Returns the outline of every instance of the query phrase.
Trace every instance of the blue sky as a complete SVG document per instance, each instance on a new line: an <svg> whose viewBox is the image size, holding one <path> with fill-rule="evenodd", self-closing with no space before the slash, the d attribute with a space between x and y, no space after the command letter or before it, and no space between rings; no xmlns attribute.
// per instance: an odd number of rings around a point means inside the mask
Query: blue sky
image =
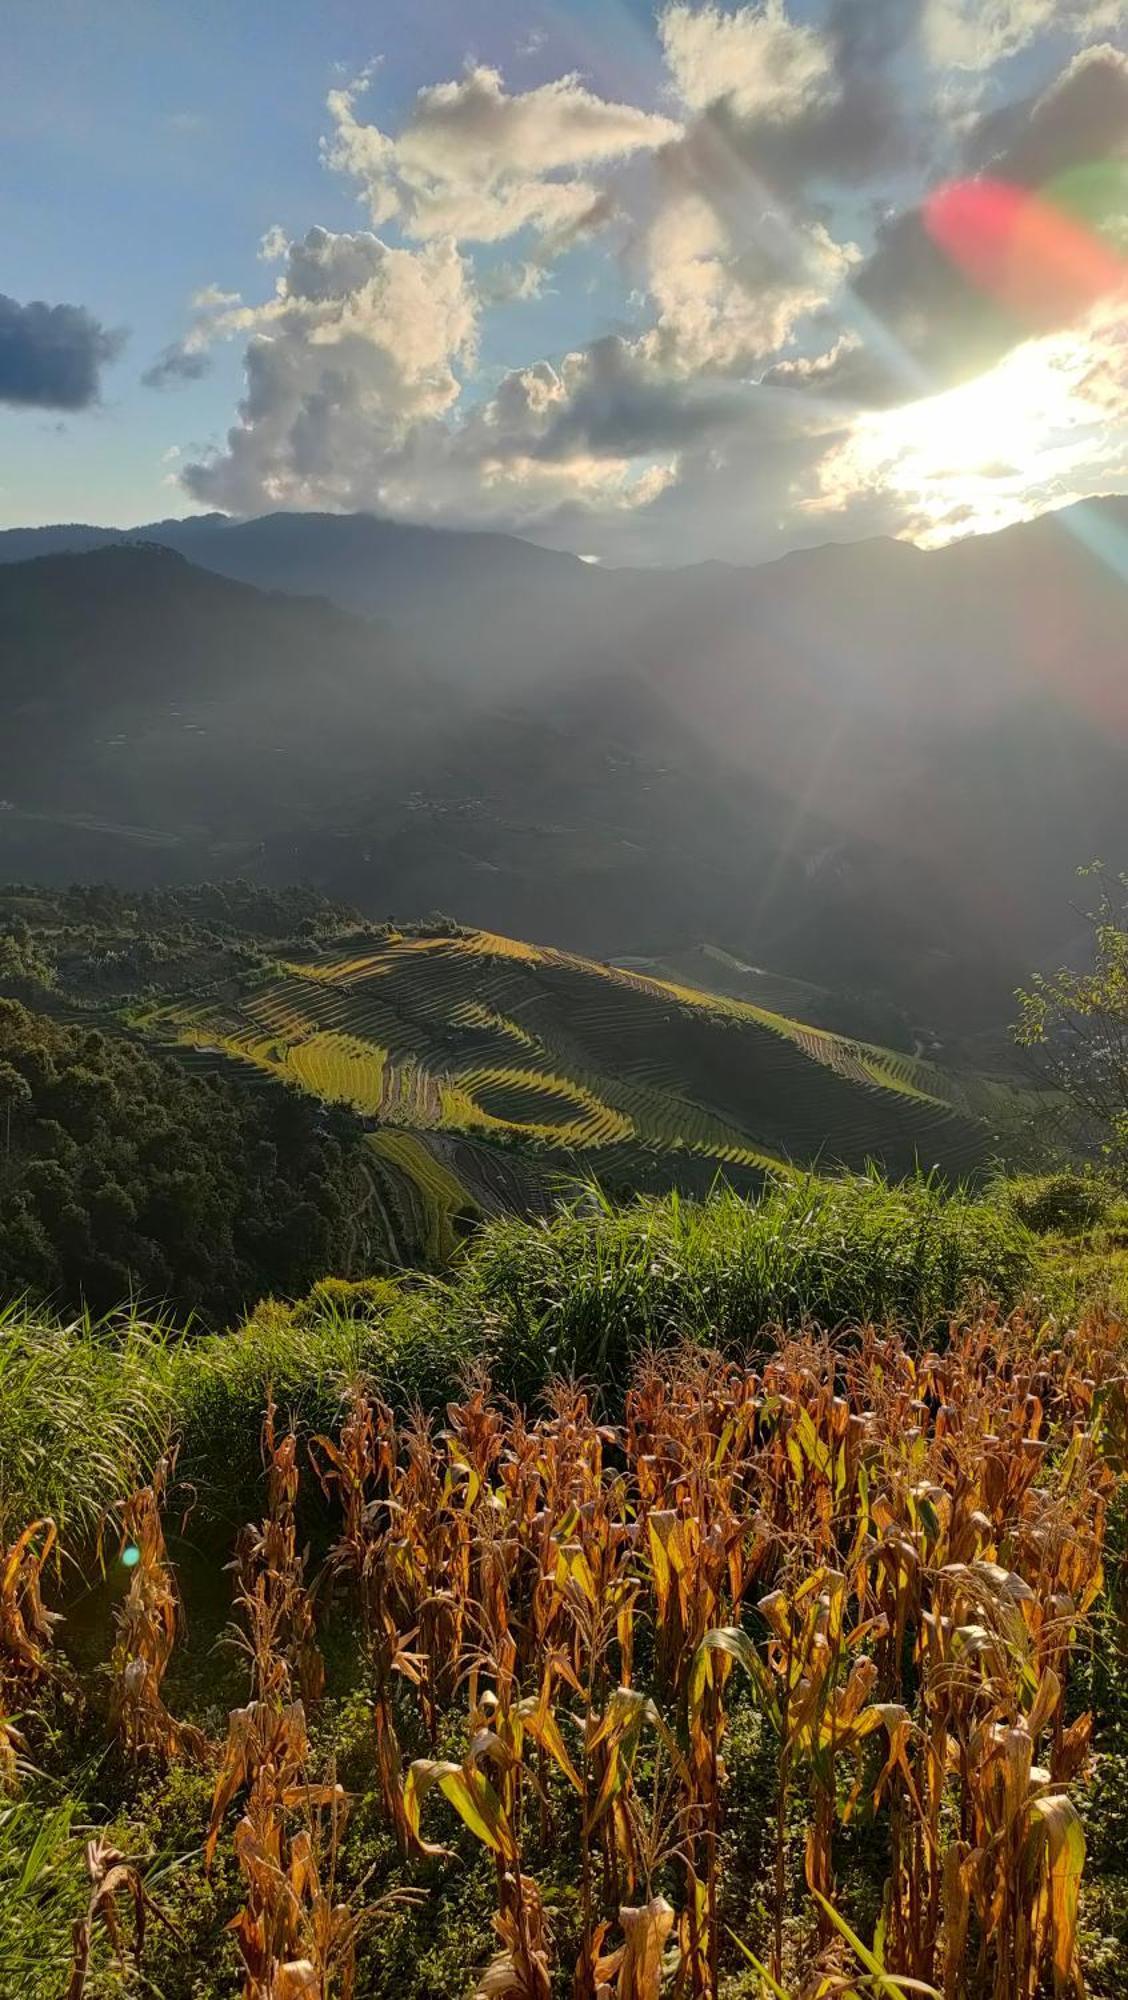
<svg viewBox="0 0 1128 2000"><path fill-rule="evenodd" d="M6 0L0 110L0 283L26 372L4 400L4 322L0 318L0 523L88 519L127 523L208 504L248 513L279 505L361 506L461 525L498 525L610 559L670 560L684 550L755 558L801 541L880 530L936 538L1126 484L1122 298L1101 296L1082 324L994 327L957 283L911 296L916 207L937 182L987 170L1037 188L1037 163L1086 163L1094 139L1121 175L1128 146L1127 10L1115 0L764 0L740 8L581 0L533 8L510 0L192 0ZM32 301L73 307L124 343L97 365L99 390L74 407L34 383ZM962 463L946 464L968 381L996 369L1009 458L1003 474L975 456L975 402ZM890 115L889 143L863 159L865 125ZM1115 242L1128 206L1119 193L1097 224ZM237 416L249 365L258 406ZM162 388L141 378L172 352ZM258 250L269 229L279 232L271 263Z"/></svg>

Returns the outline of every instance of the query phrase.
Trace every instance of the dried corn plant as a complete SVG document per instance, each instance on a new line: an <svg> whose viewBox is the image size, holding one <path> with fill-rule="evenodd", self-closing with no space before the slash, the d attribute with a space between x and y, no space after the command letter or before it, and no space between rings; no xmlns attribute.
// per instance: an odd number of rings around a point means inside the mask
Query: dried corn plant
<svg viewBox="0 0 1128 2000"><path fill-rule="evenodd" d="M342 1515L328 1580L353 1595L371 1668L376 1760L383 1803L406 1851L428 1852L422 1817L437 1792L493 1858L499 1950L481 1990L541 1998L557 1964L556 1928L528 1858L565 1832L577 1851L579 1950L573 1992L651 2000L668 1974L685 1998L716 1994L728 1954L726 1759L732 1702L752 1700L776 1749L774 1923L764 1976L783 1990L791 1809L805 1814L810 1954L804 1994L881 1987L843 1913L836 1864L841 1828L860 1813L882 1816L891 1852L878 1969L886 1991L941 1991L947 2000L1033 2000L1048 1979L1058 1995L1081 1994L1078 1913L1084 1842L1072 1789L1084 1774L1092 1722L1069 1695L1073 1658L1100 1588L1108 1507L1125 1469L1123 1331L1099 1315L1070 1332L986 1313L929 1353L874 1327L841 1342L792 1337L756 1371L695 1353L645 1364L616 1427L597 1421L581 1388L557 1384L540 1419L494 1403L480 1381L447 1410L444 1426L407 1422L358 1391L338 1435L315 1441L318 1474ZM464 1749L454 1759L436 1754L461 1711Z"/></svg>
<svg viewBox="0 0 1128 2000"><path fill-rule="evenodd" d="M167 1455L159 1461L149 1484L136 1490L121 1506L121 1558L130 1560L130 1581L127 1594L115 1613L115 1642L110 1662L110 1722L130 1758L149 1757L165 1762L181 1754L202 1762L209 1752L206 1738L195 1725L174 1719L163 1699L162 1685L182 1625L182 1610L163 1530L162 1513L175 1467L175 1455Z"/></svg>
<svg viewBox="0 0 1128 2000"><path fill-rule="evenodd" d="M98 1836L87 1843L85 1853L86 1871L92 1887L86 1914L74 1924L70 1975L65 2000L83 2000L91 1967L96 1932L105 1932L119 1967L132 1960L137 1970L141 1969L148 1917L155 1916L179 1943L179 1937L170 1920L150 1896L140 1870L108 1841ZM128 1940L120 1906L124 1900L132 1914L132 1941Z"/></svg>
<svg viewBox="0 0 1128 2000"><path fill-rule="evenodd" d="M227 1740L219 1764L204 1848L204 1868L211 1869L227 1811L240 1792L246 1793L232 1843L244 1884L244 1904L231 1924L244 1969L243 2000L350 2000L354 1985L356 1940L374 1910L336 1894L336 1867L348 1801L333 1772L319 1782L312 1781L306 1702L319 1699L325 1682L312 1602L305 1581L305 1558L297 1546L297 1508L300 1476L295 1433L278 1434L275 1405L269 1402L261 1437L268 1503L262 1523L240 1535L234 1566L242 1625L234 1635L249 1664L252 1700L229 1715Z"/></svg>
<svg viewBox="0 0 1128 2000"><path fill-rule="evenodd" d="M233 1566L237 1581L236 1600L242 1623L234 1633L235 1642L249 1656L256 1699L281 1702L298 1692L308 1708L320 1698L324 1685L324 1668L317 1643L315 1609L306 1581L306 1555L298 1548L297 1505L300 1478L297 1439L292 1430L279 1438L273 1400L269 1402L262 1431L262 1452L267 1491L267 1507L262 1523L246 1526L239 1537Z"/></svg>
<svg viewBox="0 0 1128 2000"><path fill-rule="evenodd" d="M0 1552L0 1789L15 1781L23 1739L16 1719L23 1700L53 1671L50 1655L52 1633L59 1616L45 1608L42 1596L42 1576L57 1542L56 1526L48 1517L31 1522L6 1551Z"/></svg>

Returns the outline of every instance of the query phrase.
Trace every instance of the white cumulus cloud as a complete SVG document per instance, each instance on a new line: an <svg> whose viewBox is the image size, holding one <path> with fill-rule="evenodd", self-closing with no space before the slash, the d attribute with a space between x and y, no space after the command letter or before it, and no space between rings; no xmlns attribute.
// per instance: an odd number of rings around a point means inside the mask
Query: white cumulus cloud
<svg viewBox="0 0 1128 2000"><path fill-rule="evenodd" d="M196 497L239 513L277 506L356 506L363 486L370 504L378 497L380 459L399 450L413 428L440 419L457 401L462 384L455 366L471 362L477 334L477 307L464 261L450 241L414 251L388 246L372 233L336 234L317 227L290 246L274 297L263 305L233 307L216 322L216 332L247 335L245 394L224 451L185 470L185 482Z"/></svg>
<svg viewBox="0 0 1128 2000"><path fill-rule="evenodd" d="M1123 0L927 0L924 18L924 39L927 52L935 67L968 71L984 71L1015 55L1048 31L1066 32L1078 38L1126 27L1128 12Z"/></svg>
<svg viewBox="0 0 1128 2000"><path fill-rule="evenodd" d="M598 97L571 75L525 92L509 94L498 71L481 65L459 80L421 90L406 124L394 139L357 116L363 83L332 91L327 102L335 130L324 146L327 162L360 181L376 228L395 216L408 234L424 240L448 235L464 241L497 242L531 225L544 234L573 229L599 207L599 191L582 170L660 146L678 135L680 127L669 118Z"/></svg>
<svg viewBox="0 0 1128 2000"><path fill-rule="evenodd" d="M900 102L911 56L921 92L939 88L921 52L945 69L944 87L979 89L978 65L1003 61L1051 26L1104 31L1128 0L828 0L817 29L774 0L725 7L674 0L657 20L669 78L664 111L603 97L573 73L522 92L482 64L420 93L392 133L363 116L370 73L331 92L324 163L358 187L372 227L290 235L276 222L259 242L264 297L251 301L213 287L197 295L188 332L148 372L162 382L200 374L217 340L243 343L245 389L224 443L206 456L192 446L177 469L193 499L243 515L271 508L372 509L415 520L502 527L606 559L755 558L828 533L894 532L936 539L1085 492L1126 486L1123 301L1110 320L1034 342L1003 328L940 257L921 220L936 129L924 99ZM1107 166L1123 149L1123 58L1102 46L1086 48L1043 96L1001 104L969 130L966 166L1038 186L1093 145ZM550 323L563 250L585 241L588 262L567 267L595 297L590 338L576 340L572 293L559 353L522 349L521 312ZM965 382L992 369L949 404L920 390ZM1026 462L1010 440L1032 439Z"/></svg>
<svg viewBox="0 0 1128 2000"><path fill-rule="evenodd" d="M852 247L837 244L822 224L796 225L768 211L757 215L744 244L736 244L714 206L701 195L686 193L662 206L648 232L649 289L658 318L644 345L651 356L679 375L749 370L785 349L803 319L826 303L859 255Z"/></svg>
<svg viewBox="0 0 1128 2000"><path fill-rule="evenodd" d="M761 4L742 7L728 14L713 6L672 5L661 17L658 30L679 95L695 111L726 98L741 116L791 120L835 90L833 53L828 39L811 27L791 21L782 0L761 0Z"/></svg>

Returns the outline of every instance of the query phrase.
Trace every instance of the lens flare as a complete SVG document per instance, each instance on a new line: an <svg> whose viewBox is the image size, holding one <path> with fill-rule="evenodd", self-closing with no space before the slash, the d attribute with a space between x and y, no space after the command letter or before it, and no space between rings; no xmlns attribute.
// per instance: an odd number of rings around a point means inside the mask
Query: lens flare
<svg viewBox="0 0 1128 2000"><path fill-rule="evenodd" d="M1108 239L1077 216L1029 189L994 179L956 181L934 191L924 203L924 220L930 236L971 282L1026 326L1045 331L1056 329L1089 312L1101 298L1128 282L1128 263Z"/></svg>

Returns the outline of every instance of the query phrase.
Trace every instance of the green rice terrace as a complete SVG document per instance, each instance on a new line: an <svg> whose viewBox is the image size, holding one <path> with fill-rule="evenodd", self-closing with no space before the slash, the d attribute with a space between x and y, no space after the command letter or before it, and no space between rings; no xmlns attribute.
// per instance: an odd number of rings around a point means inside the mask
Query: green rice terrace
<svg viewBox="0 0 1128 2000"><path fill-rule="evenodd" d="M1121 1184L1065 1166L1010 1179L984 1174L1006 1085L970 1082L741 1000L437 922L414 932L368 926L298 891L278 900L230 885L132 901L98 890L0 896L0 1995L46 2000L621 2000L904 2000L1120 2000L1128 1957L1124 1608L1128 1403L1123 1314L1128 1211ZM608 1159L668 1174L666 1191L613 1199ZM385 1197L416 1265L389 1276L373 1211ZM423 1246L386 1192L413 1189ZM880 1143L892 1172L847 1172ZM709 1180L703 1200L676 1184L687 1163Z"/></svg>
<svg viewBox="0 0 1128 2000"><path fill-rule="evenodd" d="M473 929L439 936L391 933L367 950L286 962L251 992L176 1000L139 1016L145 1032L208 1063L231 1059L379 1122L373 1146L403 1161L402 1134L409 1131L457 1178L459 1149L435 1147L436 1134L492 1141L522 1138L554 1153L575 1154L602 1174L627 1176L665 1156L754 1174L784 1162L859 1167L875 1156L894 1174L934 1163L955 1174L975 1168L990 1149L992 1121L1006 1086L950 1078L928 1063L849 1040L754 1005Z"/></svg>

